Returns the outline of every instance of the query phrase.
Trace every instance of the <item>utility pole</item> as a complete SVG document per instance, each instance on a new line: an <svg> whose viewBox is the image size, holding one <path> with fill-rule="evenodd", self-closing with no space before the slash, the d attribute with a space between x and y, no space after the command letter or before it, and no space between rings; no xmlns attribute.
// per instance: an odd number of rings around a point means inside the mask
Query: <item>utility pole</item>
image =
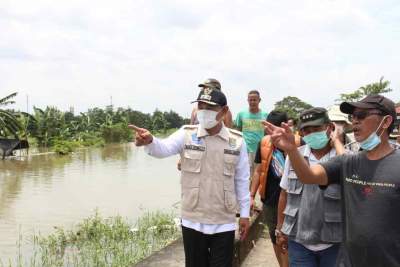
<svg viewBox="0 0 400 267"><path fill-rule="evenodd" d="M26 112L29 113L29 96L27 93L26 98Z"/></svg>

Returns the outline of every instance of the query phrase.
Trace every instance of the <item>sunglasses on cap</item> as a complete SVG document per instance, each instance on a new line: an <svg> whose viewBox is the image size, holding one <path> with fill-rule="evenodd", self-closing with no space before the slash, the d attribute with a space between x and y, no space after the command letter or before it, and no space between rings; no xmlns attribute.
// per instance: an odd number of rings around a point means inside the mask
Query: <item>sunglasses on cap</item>
<svg viewBox="0 0 400 267"><path fill-rule="evenodd" d="M348 119L351 123L355 119L359 120L363 120L367 117L373 115L377 115L381 116L385 115L383 113L378 111L361 110L359 111L355 111L351 114L348 115Z"/></svg>

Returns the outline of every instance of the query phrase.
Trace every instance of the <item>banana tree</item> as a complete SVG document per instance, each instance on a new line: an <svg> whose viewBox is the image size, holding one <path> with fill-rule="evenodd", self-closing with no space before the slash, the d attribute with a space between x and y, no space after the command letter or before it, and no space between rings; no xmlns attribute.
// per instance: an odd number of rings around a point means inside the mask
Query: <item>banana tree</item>
<svg viewBox="0 0 400 267"><path fill-rule="evenodd" d="M16 102L10 99L14 98L17 94L18 93L13 93L1 99L0 100L0 135L5 137L9 135L11 135L18 139L18 133L22 128L15 113L9 110L8 110L1 108L15 103Z"/></svg>

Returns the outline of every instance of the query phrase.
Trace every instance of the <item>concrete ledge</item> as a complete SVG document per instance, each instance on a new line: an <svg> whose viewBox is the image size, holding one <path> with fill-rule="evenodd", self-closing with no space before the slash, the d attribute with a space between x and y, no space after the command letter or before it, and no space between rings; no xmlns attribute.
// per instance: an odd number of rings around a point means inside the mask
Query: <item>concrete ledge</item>
<svg viewBox="0 0 400 267"><path fill-rule="evenodd" d="M156 252L134 266L139 267L152 267L156 266L169 267L185 267L185 261L182 237L180 238L158 252ZM263 211L259 212L255 212L251 219L251 224L248 236L243 242L238 239L238 232L236 232L235 242L234 247L234 253L233 266L237 267L241 265L253 247L254 243L258 240L264 228L264 216Z"/></svg>

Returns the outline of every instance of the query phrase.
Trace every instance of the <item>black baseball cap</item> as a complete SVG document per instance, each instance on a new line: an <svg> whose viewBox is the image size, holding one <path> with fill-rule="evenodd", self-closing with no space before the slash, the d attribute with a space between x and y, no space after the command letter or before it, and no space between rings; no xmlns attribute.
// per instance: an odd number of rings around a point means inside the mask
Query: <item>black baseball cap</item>
<svg viewBox="0 0 400 267"><path fill-rule="evenodd" d="M201 90L198 96L197 100L196 100L190 103L201 102L216 106L217 105L221 106L225 106L227 105L227 101L226 97L223 92L219 90L206 87Z"/></svg>
<svg viewBox="0 0 400 267"><path fill-rule="evenodd" d="M320 107L316 107L314 108L308 109L302 112L299 119L300 120L299 124L299 128L300 130L306 127L311 126L320 126L324 124L329 123L331 122L328 116L327 111L325 108Z"/></svg>
<svg viewBox="0 0 400 267"><path fill-rule="evenodd" d="M341 103L340 108L341 111L346 114L352 114L354 110L354 109L358 108L365 109L377 109L381 111L386 115L390 115L393 117L393 121L395 121L397 116L396 115L395 103L391 100L381 95L375 94L373 95L369 95L357 102L345 102Z"/></svg>

